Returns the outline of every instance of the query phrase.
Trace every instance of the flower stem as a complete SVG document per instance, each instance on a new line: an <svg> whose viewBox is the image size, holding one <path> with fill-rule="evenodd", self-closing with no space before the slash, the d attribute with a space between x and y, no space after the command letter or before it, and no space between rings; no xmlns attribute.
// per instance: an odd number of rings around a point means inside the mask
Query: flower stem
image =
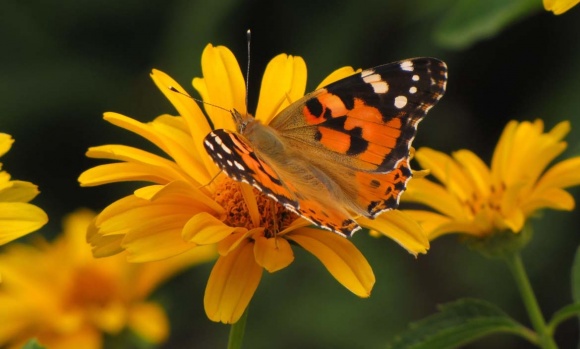
<svg viewBox="0 0 580 349"><path fill-rule="evenodd" d="M247 307L239 320L231 325L230 333L229 334L228 344L227 349L240 349L242 346L243 339L245 331L247 317L248 315L248 309Z"/></svg>
<svg viewBox="0 0 580 349"><path fill-rule="evenodd" d="M557 349L558 347L553 338L552 335L547 326L538 304L537 300L532 288L523 264L520 254L517 252L506 254L505 259L513 275L521 295L524 304L533 327L537 333L539 338L539 346L544 349Z"/></svg>

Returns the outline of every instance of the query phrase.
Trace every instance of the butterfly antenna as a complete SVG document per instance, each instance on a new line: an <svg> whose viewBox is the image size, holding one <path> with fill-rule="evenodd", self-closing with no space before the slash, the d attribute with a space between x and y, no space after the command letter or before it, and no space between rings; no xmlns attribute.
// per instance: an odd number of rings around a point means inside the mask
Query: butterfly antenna
<svg viewBox="0 0 580 349"><path fill-rule="evenodd" d="M225 108L215 104L210 103L206 101L192 97L189 95L176 89L176 88L172 86L168 86L169 90L170 90L177 93L189 98L195 101L200 104L208 105L225 111L229 113L231 113L231 110Z"/></svg>
<svg viewBox="0 0 580 349"><path fill-rule="evenodd" d="M248 100L249 82L250 62L250 51L251 35L251 31L249 28L246 33L247 37L247 60L246 81L246 97L245 95L246 103L246 108L248 108Z"/></svg>
<svg viewBox="0 0 580 349"><path fill-rule="evenodd" d="M213 176L209 182L197 188L198 189L202 189L208 186L214 182L217 177L224 171L220 169L220 171L214 176Z"/></svg>

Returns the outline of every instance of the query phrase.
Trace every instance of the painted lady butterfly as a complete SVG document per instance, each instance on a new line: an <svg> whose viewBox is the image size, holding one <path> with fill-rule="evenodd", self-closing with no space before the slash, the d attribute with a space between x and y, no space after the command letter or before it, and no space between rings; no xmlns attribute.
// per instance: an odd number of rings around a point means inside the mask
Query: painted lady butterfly
<svg viewBox="0 0 580 349"><path fill-rule="evenodd" d="M249 115L242 115L234 110L232 114L237 124L237 134L221 128L206 135L204 146L215 163L232 179L251 184L281 204L317 225L348 237L361 228L352 217L358 215L374 218L384 211L396 208L412 174L409 164L409 151L419 122L444 94L447 80L447 69L444 62L433 58L414 58L375 67L334 82L299 99L275 116L269 125L264 125Z"/></svg>

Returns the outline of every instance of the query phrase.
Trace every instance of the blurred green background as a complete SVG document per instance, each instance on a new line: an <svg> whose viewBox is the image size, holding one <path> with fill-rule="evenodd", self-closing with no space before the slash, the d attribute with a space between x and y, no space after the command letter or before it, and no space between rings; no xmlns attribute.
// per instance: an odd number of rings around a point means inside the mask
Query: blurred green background
<svg viewBox="0 0 580 349"><path fill-rule="evenodd" d="M276 1L96 0L47 2L4 0L0 17L0 131L11 134L17 142L1 162L13 177L38 184L42 193L34 202L50 215L50 223L38 233L50 237L60 232L62 216L81 206L98 210L130 192L133 186L122 184L93 188L78 188L77 175L98 163L83 156L89 146L113 143L150 147L146 142L101 120L103 111L115 111L146 122L163 113L176 113L147 76L153 67L166 72L192 92L191 79L201 74L200 54L207 43L229 46L245 69L247 28L253 32L249 98L251 111L255 107L261 75L268 61L279 52L302 56L308 65L310 91L330 72L343 65L365 68L414 56L436 56L449 65L448 92L421 124L414 146L427 146L448 152L462 148L472 149L487 161L507 120L544 119L548 129L563 119L572 121L567 156L580 154L580 6L559 17L543 10L541 0L485 1L450 0L412 1ZM313 256L298 250L295 262L281 272L265 275L251 304L245 340L245 348L380 348L410 323L435 312L436 305L463 297L478 297L495 303L521 322L530 325L508 270L502 263L487 260L460 244L454 235L433 241L430 252L415 259L392 241L359 234L352 239L373 266L377 281L370 299L359 299L336 282ZM570 268L579 240L580 213L548 212L534 222L535 236L523 255L544 314L549 318L553 312L570 302ZM164 348L225 348L229 326L210 322L203 312L203 293L211 264L183 273L158 290L153 296L167 307L173 331ZM527 342L509 335L494 335L464 348L532 348ZM555 337L562 348L572 348L578 341L578 321L573 318L559 327ZM129 347L120 340L110 340L109 347ZM572 190L578 201L580 190Z"/></svg>

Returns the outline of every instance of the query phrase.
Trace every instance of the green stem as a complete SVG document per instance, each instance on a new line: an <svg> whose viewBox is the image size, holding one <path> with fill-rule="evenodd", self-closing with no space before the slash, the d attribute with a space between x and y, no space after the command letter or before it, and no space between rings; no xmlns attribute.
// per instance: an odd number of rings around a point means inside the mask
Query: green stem
<svg viewBox="0 0 580 349"><path fill-rule="evenodd" d="M228 349L241 349L245 330L248 313L248 309L247 307L239 320L231 325L228 342Z"/></svg>
<svg viewBox="0 0 580 349"><path fill-rule="evenodd" d="M520 254L516 252L507 254L505 259L513 275L521 295L524 304L533 327L538 334L540 347L544 349L557 349L558 347L554 340L542 314L524 267Z"/></svg>

